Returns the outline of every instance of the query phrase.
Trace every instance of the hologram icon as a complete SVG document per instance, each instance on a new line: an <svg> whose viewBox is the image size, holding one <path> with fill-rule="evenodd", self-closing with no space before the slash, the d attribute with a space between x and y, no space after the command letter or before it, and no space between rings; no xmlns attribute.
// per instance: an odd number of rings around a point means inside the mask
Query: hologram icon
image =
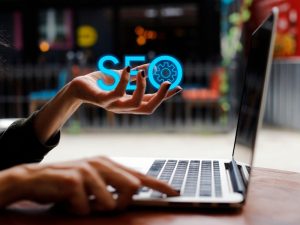
<svg viewBox="0 0 300 225"><path fill-rule="evenodd" d="M154 59L151 63L149 67L148 74L150 82L157 90L163 82L168 81L171 83L170 89L174 89L176 87L181 83L183 76L182 66L181 65L177 59L173 57L164 55L166 56L161 56Z"/></svg>

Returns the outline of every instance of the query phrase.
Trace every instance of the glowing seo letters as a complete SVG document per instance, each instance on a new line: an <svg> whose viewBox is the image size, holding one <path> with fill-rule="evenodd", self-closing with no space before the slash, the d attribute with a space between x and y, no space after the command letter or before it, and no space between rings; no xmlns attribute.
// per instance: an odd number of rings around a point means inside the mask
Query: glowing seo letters
<svg viewBox="0 0 300 225"><path fill-rule="evenodd" d="M182 67L179 61L175 58L171 56L167 55L163 55L153 59L150 64L148 70L148 76L150 84L158 90L162 82L169 81L171 84L170 89L174 89L175 87L179 85L182 80L183 76L183 72ZM115 56L111 55L107 55L100 58L98 62L98 68L101 72L110 77L114 80L112 84L107 84L101 79L98 80L98 86L102 89L108 91L114 90L120 81L120 77L118 73L114 70L105 67L105 63L108 62L112 63L114 65L119 65L119 60ZM145 56L139 55L131 55L129 56L125 56L124 61L124 67L131 66L132 62L143 64L146 60ZM136 85L129 82L127 86L126 90L136 90ZM130 76L136 76L139 72L136 70L130 70Z"/></svg>

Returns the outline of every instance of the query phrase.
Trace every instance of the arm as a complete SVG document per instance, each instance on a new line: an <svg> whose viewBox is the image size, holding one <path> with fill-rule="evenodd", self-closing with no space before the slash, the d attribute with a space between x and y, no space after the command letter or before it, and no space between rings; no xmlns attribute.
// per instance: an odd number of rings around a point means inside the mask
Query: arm
<svg viewBox="0 0 300 225"><path fill-rule="evenodd" d="M60 134L59 130L75 111L84 103L88 103L116 113L137 114L151 114L165 100L171 97L181 91L180 86L168 92L170 83L164 82L156 93L152 94L145 94L146 82L146 77L143 71L147 70L147 65L143 65L134 69L142 70L137 77L137 88L132 95L126 94L126 87L129 80L129 76L130 68L118 71L121 77L118 85L115 90L108 92L102 90L97 86L97 81L105 76L99 71L82 76L76 78L69 83L51 100L39 111L30 116L29 118L20 120L12 124L4 133L0 134L0 144L1 148L0 161L0 170L19 164L35 162L40 162L47 153L58 144L60 138Z"/></svg>
<svg viewBox="0 0 300 225"><path fill-rule="evenodd" d="M115 90L108 92L102 90L98 87L97 82L98 80L103 78L104 74L99 71L75 78L60 91L56 97L45 105L39 112L36 117L34 126L38 137L41 142L44 143L50 138L58 132L63 125L78 108L84 103L88 103L116 113L137 114L150 114L165 100L171 97L181 91L181 86L169 91L170 82L164 82L156 93L152 94L145 94L146 82L145 70L147 70L148 65L143 65L133 69L141 70L137 77L137 88L132 95L128 95L125 90L129 80L130 74L129 76L130 68L128 67L123 70L118 71L121 77L118 85Z"/></svg>
<svg viewBox="0 0 300 225"><path fill-rule="evenodd" d="M58 144L60 137L60 132L58 132L46 141L42 143L35 135L36 131L34 127L34 122L38 112L34 112L29 118L24 119L20 119L12 123L9 128L0 134L0 170L2 170L18 164L26 163L39 162L43 159L44 155L52 149Z"/></svg>
<svg viewBox="0 0 300 225"><path fill-rule="evenodd" d="M17 166L0 172L0 209L14 202L21 200L30 200L41 203L59 203L64 209L77 214L87 214L93 211L122 210L131 202L132 197L141 187L146 186L167 194L169 196L177 196L178 192L172 189L168 184L142 174L108 159L104 157L96 157L88 159L54 164L49 165L43 164L29 164ZM107 189L107 185L113 186L116 190L117 196L113 196Z"/></svg>

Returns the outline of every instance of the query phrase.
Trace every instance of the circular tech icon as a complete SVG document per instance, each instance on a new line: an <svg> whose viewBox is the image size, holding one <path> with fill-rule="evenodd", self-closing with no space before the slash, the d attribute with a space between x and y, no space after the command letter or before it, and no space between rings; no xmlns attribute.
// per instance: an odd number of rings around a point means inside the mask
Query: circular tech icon
<svg viewBox="0 0 300 225"><path fill-rule="evenodd" d="M169 56L159 56L152 61L149 67L148 76L151 83L156 89L160 88L161 83L168 81L171 83L170 90L173 89L180 84L181 80L182 80L183 74L181 65L178 60L173 57Z"/></svg>

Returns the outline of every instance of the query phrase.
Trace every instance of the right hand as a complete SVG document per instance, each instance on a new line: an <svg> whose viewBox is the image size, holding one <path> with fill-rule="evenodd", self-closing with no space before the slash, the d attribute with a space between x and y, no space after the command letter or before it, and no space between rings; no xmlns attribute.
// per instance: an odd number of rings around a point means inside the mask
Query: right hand
<svg viewBox="0 0 300 225"><path fill-rule="evenodd" d="M62 163L50 164L26 164L6 170L0 173L0 179L0 183L8 185L10 190L0 189L0 208L19 200L31 200L40 203L62 203L71 212L81 215L85 215L93 211L105 211L119 209L124 209L131 201L134 194L143 186L147 186L171 196L175 196L179 194L167 184L133 170L117 163L105 157L97 157L87 159ZM107 184L115 188L118 194L118 199L113 198L112 194L107 189ZM7 179L4 183L1 180L6 175L13 175L14 179ZM6 194L8 190L11 194ZM90 200L92 196L93 201Z"/></svg>
<svg viewBox="0 0 300 225"><path fill-rule="evenodd" d="M115 113L122 114L135 114L148 115L154 112L162 102L174 96L183 89L179 86L178 86L172 90L169 90L171 83L167 81L162 83L159 90L155 93L151 94L145 94L146 84L146 72L148 69L148 63L131 69L140 71L136 77L137 88L132 95L126 93L126 88L130 78L130 67L125 68L122 70L115 70L120 76L120 80L116 88L112 91L105 91L100 88L96 82L100 79L104 79L106 83L110 83L109 78L100 71L96 71L83 76L79 76L71 81L70 85L71 91L71 97L74 97L84 103L89 103Z"/></svg>

